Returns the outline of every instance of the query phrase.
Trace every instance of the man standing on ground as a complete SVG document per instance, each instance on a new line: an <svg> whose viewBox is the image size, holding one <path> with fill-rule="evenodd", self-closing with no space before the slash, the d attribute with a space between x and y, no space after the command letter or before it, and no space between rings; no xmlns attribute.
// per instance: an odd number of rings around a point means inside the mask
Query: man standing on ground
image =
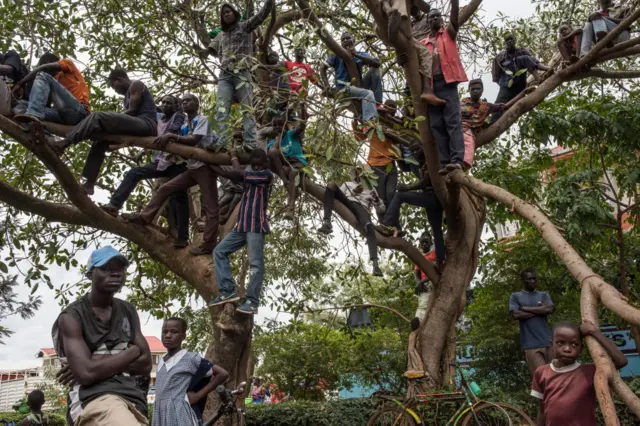
<svg viewBox="0 0 640 426"><path fill-rule="evenodd" d="M108 85L119 94L124 96L124 113L108 112L99 112L91 114L70 130L64 139L51 142L52 149L60 155L71 145L92 138L98 134L104 134L138 136L157 136L157 111L155 102L150 92L143 82L138 80L131 81L125 71L116 69L111 72L107 81ZM94 141L89 152L86 163L82 172L83 181L82 186L87 194L92 195L102 164L105 159L110 143L103 141Z"/></svg>
<svg viewBox="0 0 640 426"><path fill-rule="evenodd" d="M551 334L546 317L553 313L555 308L548 293L537 291L536 272L534 268L528 268L521 272L520 276L523 283L523 291L511 293L509 304L509 312L512 319L520 321L520 344L525 353L525 357L529 371L532 376L538 367L547 364L552 361Z"/></svg>
<svg viewBox="0 0 640 426"><path fill-rule="evenodd" d="M87 276L92 282L90 291L64 309L52 327L52 335L57 354L65 365L58 375L62 383L71 385L68 402L68 421L75 426L138 426L147 425L147 404L142 392L137 386L133 375L149 375L152 368L150 349L141 331L139 318L135 308L130 304L113 296L124 287L128 260L111 246L106 246L92 252L87 268Z"/></svg>

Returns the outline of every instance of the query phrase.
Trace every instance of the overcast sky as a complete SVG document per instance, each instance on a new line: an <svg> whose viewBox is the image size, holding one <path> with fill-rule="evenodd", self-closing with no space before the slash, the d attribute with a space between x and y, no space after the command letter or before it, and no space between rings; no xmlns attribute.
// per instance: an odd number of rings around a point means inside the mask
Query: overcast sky
<svg viewBox="0 0 640 426"><path fill-rule="evenodd" d="M34 367L42 363L34 357L40 348L52 346L50 330L52 325L61 310L54 296L54 292L45 286L40 286L38 292L41 296L44 303L33 319L26 320L11 317L3 321L2 325L16 331L13 336L5 340L6 345L0 347L0 370ZM510 17L525 17L531 15L534 11L534 6L528 1L484 0L483 7L485 17L490 20L496 17L499 11ZM52 267L49 272L54 281L65 282L74 282L80 279L79 270L67 271L63 268ZM160 320L154 320L147 314L141 313L142 330L145 335L159 336L161 324ZM485 97L490 100L495 98L498 90L497 86L491 82L491 76L487 73L482 76L485 87ZM266 318L286 319L286 315L270 311L262 307L257 318L259 324ZM99 189L93 198L95 202L107 203L109 194ZM84 263L88 258L90 250L80 254L79 262ZM21 296L26 296L30 292L25 288L21 288L19 292ZM120 296L126 298L126 288Z"/></svg>

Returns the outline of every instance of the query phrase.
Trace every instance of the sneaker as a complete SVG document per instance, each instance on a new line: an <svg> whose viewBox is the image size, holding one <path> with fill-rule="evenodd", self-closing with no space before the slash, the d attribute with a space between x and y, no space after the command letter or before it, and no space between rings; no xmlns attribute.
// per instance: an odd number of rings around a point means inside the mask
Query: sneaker
<svg viewBox="0 0 640 426"><path fill-rule="evenodd" d="M383 273L378 264L378 261L376 260L372 260L372 274L373 276L382 277L383 275Z"/></svg>
<svg viewBox="0 0 640 426"><path fill-rule="evenodd" d="M240 298L234 290L233 292L227 295L226 295L222 293L217 297L213 300L208 303L209 308L210 307L217 306L238 301Z"/></svg>
<svg viewBox="0 0 640 426"><path fill-rule="evenodd" d="M245 301L240 307L236 309L236 312L245 314L254 315L258 313L258 306L252 302L249 301Z"/></svg>
<svg viewBox="0 0 640 426"><path fill-rule="evenodd" d="M332 225L330 220L326 220L326 218L323 222L322 226L319 228L318 228L317 232L322 233L328 235L332 233Z"/></svg>

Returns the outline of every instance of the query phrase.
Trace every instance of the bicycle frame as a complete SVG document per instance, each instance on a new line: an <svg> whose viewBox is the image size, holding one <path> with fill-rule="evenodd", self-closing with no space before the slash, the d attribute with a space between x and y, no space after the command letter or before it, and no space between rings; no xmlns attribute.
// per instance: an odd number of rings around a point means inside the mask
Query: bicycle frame
<svg viewBox="0 0 640 426"><path fill-rule="evenodd" d="M422 425L426 424L420 414L420 410L412 408L412 406L416 408L420 405L425 405L434 402L448 401L446 397L450 397L449 401L461 401L460 406L445 425L448 426L456 426L463 417L476 406L485 402L481 400L475 395L466 381L464 375L460 369L456 368L460 376L460 386L459 391L433 394L418 394L408 400L401 401L396 399L384 398L390 400L401 408L414 419L417 425ZM410 382L410 387L415 387L416 382ZM433 398L432 402L427 398Z"/></svg>

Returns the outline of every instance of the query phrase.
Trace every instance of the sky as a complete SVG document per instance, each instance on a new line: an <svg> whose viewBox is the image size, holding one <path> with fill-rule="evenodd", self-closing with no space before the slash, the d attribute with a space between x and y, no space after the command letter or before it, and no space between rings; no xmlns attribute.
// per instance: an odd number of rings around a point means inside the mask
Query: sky
<svg viewBox="0 0 640 426"><path fill-rule="evenodd" d="M37 359L36 355L40 348L52 347L51 334L51 327L60 312L60 307L53 290L49 290L46 286L41 286L37 292L43 299L43 304L34 317L27 320L12 316L2 321L2 325L14 331L14 335L5 340L6 345L0 345L0 370L27 368L41 366L41 361ZM484 0L482 9L486 20L493 20L499 12L514 18L530 16L534 11L534 5L527 1ZM149 336L160 336L161 321L154 319L147 313L139 312L143 334ZM63 268L53 267L49 271L53 281L57 279L61 282L77 282L80 278L80 270L67 271ZM258 324L262 323L267 319L287 320L288 315L271 311L266 307L261 307L256 318ZM484 96L490 100L496 97L498 90L497 85L492 83L490 73L482 74L485 90ZM105 191L98 189L92 200L97 203L107 203L109 195ZM78 261L83 264L88 259L91 249L79 254ZM20 298L26 298L30 290L23 286L18 291ZM118 297L126 298L126 287ZM468 2L462 1L463 5Z"/></svg>

